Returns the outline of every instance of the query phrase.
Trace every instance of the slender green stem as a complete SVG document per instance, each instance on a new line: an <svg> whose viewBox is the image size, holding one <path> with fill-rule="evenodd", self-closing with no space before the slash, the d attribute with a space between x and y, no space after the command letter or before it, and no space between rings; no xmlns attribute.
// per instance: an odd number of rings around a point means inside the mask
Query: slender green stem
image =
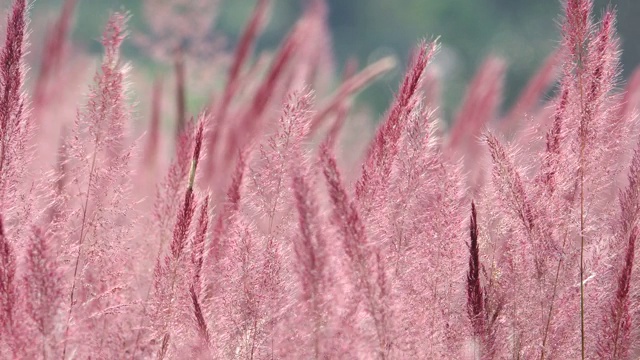
<svg viewBox="0 0 640 360"><path fill-rule="evenodd" d="M580 183L581 181L581 213L580 230L581 234L580 236L581 240L580 255L580 306L581 328L581 349L582 359L585 359L585 340L584 317L584 240L585 242L584 233L584 188L583 175L581 170Z"/></svg>
<svg viewBox="0 0 640 360"><path fill-rule="evenodd" d="M583 79L584 67L584 54L587 38L583 38L584 33L579 35L575 45L577 57L576 72L578 83L580 107L579 142L580 142L579 157L579 167L580 199L580 266L579 270L580 276L580 314L581 348L581 359L585 360L585 345L584 306L584 257L585 235L584 188L585 158L585 152L589 111L588 113L584 99ZM578 24L586 28L587 24Z"/></svg>
<svg viewBox="0 0 640 360"><path fill-rule="evenodd" d="M87 192L83 208L83 212L78 247L78 252L75 263L73 279L70 297L70 304L65 329L64 336L63 353L62 358L66 358L67 342L69 325L72 315L74 304L75 291L77 286L77 276L80 260L82 256L82 247L85 235L86 219L88 208L91 189L94 176L95 164L96 166L97 149L94 150L92 158L87 187ZM96 139L96 144L98 143L98 139Z"/></svg>

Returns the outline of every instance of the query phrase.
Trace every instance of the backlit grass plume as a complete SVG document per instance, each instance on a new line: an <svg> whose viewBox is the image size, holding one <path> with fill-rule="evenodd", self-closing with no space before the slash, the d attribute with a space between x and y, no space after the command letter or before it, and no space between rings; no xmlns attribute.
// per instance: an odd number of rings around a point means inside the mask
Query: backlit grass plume
<svg viewBox="0 0 640 360"><path fill-rule="evenodd" d="M506 62L491 54L479 68L450 127L439 109L438 92L449 84L436 78L439 40L418 42L394 98L378 124L351 101L353 96L398 64L385 57L359 70L355 61L338 77L332 58L327 3L323 0L306 1L302 15L275 51L259 51L256 45L269 19L271 0L257 0L235 49L227 53L210 34L219 1L183 0L144 1L143 9L149 33L131 36L156 60L167 61L166 74L150 75L136 63L128 64L120 50L127 40L129 13L111 13L101 38L102 60L94 64L70 38L77 1L66 0L36 59L26 58L30 2L14 0L8 10L4 42L0 51L0 358L7 359L594 359L637 359L640 355L640 271L637 265L640 206L639 71L623 86L620 77L620 42L616 34L616 10L608 8L596 19L591 0L565 0L560 42L509 110L501 111ZM34 84L26 79L28 60L35 61Z"/></svg>

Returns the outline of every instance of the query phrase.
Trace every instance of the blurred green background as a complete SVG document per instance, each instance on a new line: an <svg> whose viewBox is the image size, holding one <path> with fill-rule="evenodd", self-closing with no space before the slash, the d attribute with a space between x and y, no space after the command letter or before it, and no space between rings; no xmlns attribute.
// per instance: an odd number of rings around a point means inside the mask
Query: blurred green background
<svg viewBox="0 0 640 360"><path fill-rule="evenodd" d="M488 54L495 54L506 58L508 66L505 106L511 102L544 58L559 43L560 0L327 0L330 10L329 19L338 71L349 57L356 57L362 66L388 53L398 57L401 65L405 64L411 48L421 39L439 36L446 56L446 78L443 84L443 96L445 115L449 117L462 97L466 84L478 66ZM73 37L75 42L85 45L91 51L100 52L98 38L110 11L124 9L132 13L131 24L135 31L145 30L144 17L141 13L143 0L79 0L80 5ZM618 28L624 50L622 59L625 77L640 63L640 0L595 0L596 15L600 15L605 6L612 5L618 10ZM301 13L306 0L274 0L270 21L259 43L259 48L274 48ZM232 47L253 7L255 0L222 0L214 30L228 38L226 47ZM360 95L358 102L370 105L377 113L383 112L397 87L401 71L396 71ZM55 13L62 0L37 0L33 12L38 13ZM125 53L133 59L145 63L145 55L129 43Z"/></svg>

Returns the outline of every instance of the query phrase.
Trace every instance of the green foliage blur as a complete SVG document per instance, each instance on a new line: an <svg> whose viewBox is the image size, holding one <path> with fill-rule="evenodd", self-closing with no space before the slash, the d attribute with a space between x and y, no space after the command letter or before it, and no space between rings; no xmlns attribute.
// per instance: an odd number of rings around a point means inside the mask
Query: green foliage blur
<svg viewBox="0 0 640 360"><path fill-rule="evenodd" d="M332 31L337 69L341 69L347 59L356 57L361 67L385 55L395 55L401 65L406 64L412 47L421 39L439 38L442 44L443 65L446 69L442 86L444 113L447 118L451 117L463 95L465 86L485 57L491 53L506 59L508 67L505 92L505 107L510 104L531 75L559 41L558 21L562 10L560 0L327 0L330 8L329 22ZM144 31L145 27L141 0L79 0L80 4L73 41L83 44L91 51L100 52L98 39L103 25L111 11L126 9L132 13L131 25L134 31ZM628 75L640 62L640 26L637 21L640 17L640 0L595 0L596 13L609 4L618 10L618 29L622 40L624 76ZM270 22L259 43L259 48L274 48L302 12L306 0L274 0ZM229 48L233 45L244 25L256 0L222 0L222 6L218 15L215 31L227 38ZM383 112L397 87L402 67L361 94L358 101L370 107L377 113ZM61 0L37 0L33 12L54 12L60 7ZM141 64L151 65L143 53L129 42L125 49L127 55Z"/></svg>

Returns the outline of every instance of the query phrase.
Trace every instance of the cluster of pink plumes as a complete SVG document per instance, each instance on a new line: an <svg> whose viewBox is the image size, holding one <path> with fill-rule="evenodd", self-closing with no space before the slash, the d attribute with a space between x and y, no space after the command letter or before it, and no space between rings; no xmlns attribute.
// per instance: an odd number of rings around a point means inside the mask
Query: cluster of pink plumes
<svg viewBox="0 0 640 360"><path fill-rule="evenodd" d="M15 0L8 11L4 45L0 52L0 359L637 359L640 353L640 267L635 264L640 210L640 149L637 107L640 102L640 72L621 87L614 10L606 10L598 21L592 15L592 0L565 0L561 42L509 111L500 112L505 63L494 56L485 62L471 83L449 131L438 110L439 78L429 65L439 49L436 42L419 43L392 103L374 131L367 131L375 119L352 107L351 97L395 65L384 58L358 71L357 65L348 65L340 80L335 81L324 0L312 0L277 51L253 56L253 47L267 20L269 0L258 0L234 51L211 59L224 83L210 88L193 86L208 73L194 73L208 23L183 14L190 3L206 19L209 1L174 1L175 8L148 7L176 20L169 32L157 23L147 41L162 46L163 60L173 66L169 92L160 80L146 87L143 76L119 57L129 15L116 13L109 18L102 39L104 54L97 69L68 39L77 2L68 0L43 42L26 60L29 1ZM207 99L201 113L190 116L188 91ZM33 77L26 77L26 62L38 58ZM92 82L79 69L93 69Z"/></svg>

